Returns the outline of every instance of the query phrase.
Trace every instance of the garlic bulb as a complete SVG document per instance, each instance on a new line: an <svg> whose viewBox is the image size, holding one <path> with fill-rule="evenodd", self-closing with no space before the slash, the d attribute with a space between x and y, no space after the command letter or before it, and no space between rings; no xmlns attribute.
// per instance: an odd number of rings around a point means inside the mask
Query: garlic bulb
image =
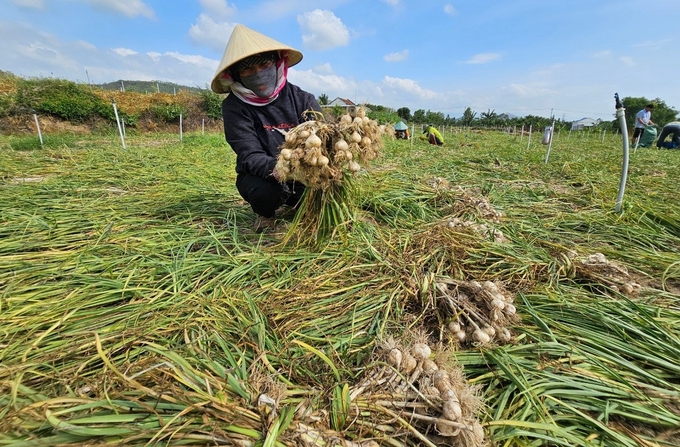
<svg viewBox="0 0 680 447"><path fill-rule="evenodd" d="M402 359L402 353L399 349L395 348L394 348L389 352L387 360L390 364L397 368L401 365Z"/></svg>
<svg viewBox="0 0 680 447"><path fill-rule="evenodd" d="M431 354L431 348L427 344L423 343L417 343L413 345L411 351L413 356L418 360L423 360L429 358Z"/></svg>
<svg viewBox="0 0 680 447"><path fill-rule="evenodd" d="M478 329L474 331L473 336L474 339L481 344L484 345L489 343L491 339L489 335L481 329Z"/></svg>

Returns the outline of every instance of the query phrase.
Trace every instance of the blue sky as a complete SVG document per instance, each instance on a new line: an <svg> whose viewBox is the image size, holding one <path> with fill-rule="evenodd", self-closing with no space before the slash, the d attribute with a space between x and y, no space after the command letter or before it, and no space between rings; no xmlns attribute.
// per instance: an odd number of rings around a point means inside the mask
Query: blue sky
<svg viewBox="0 0 680 447"><path fill-rule="evenodd" d="M289 71L289 81L318 96L325 93L331 100L338 97L390 107L431 110L459 118L467 106L479 113L489 110L521 116L530 114L572 120L587 117L613 120L613 95L658 98L680 111L680 0L576 0L564 1L542 0L324 0L0 0L0 69L25 77L54 77L84 82L103 83L119 80L159 80L200 87L209 85L235 23L240 23L302 51L304 59Z"/></svg>

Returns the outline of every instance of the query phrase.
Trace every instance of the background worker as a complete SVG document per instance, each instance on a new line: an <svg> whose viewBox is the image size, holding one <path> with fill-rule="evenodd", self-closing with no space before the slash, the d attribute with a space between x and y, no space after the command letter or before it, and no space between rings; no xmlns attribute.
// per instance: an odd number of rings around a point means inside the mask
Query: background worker
<svg viewBox="0 0 680 447"><path fill-rule="evenodd" d="M408 130L408 126L402 121L400 121L394 125L395 133L395 137L398 139L410 139L410 135Z"/></svg>
<svg viewBox="0 0 680 447"><path fill-rule="evenodd" d="M443 138L441 134L434 126L430 125L423 125L423 133L426 137L429 143L431 144L440 146L444 144Z"/></svg>
<svg viewBox="0 0 680 447"><path fill-rule="evenodd" d="M212 90L217 93L231 93L222 101L222 115L226 140L237 155L236 164L236 186L239 193L256 214L254 229L258 233L275 227L275 211L284 204L296 206L305 187L300 183L281 183L274 170L280 147L284 142L285 132L314 117L312 111L322 111L315 96L288 82L287 77L288 68L301 61L302 53L286 45L241 25L236 25L230 37L221 61L211 84Z"/></svg>
<svg viewBox="0 0 680 447"><path fill-rule="evenodd" d="M632 139L634 143L641 136L643 132L646 127L651 125L655 125L651 119L651 113L654 107L653 104L647 104L645 108L639 111L636 115L635 123L635 127Z"/></svg>
<svg viewBox="0 0 680 447"><path fill-rule="evenodd" d="M674 121L670 122L663 126L661 133L658 138L656 146L659 148L663 147L666 148L677 148L680 144L680 121ZM672 136L670 142L666 142L665 140L669 135Z"/></svg>

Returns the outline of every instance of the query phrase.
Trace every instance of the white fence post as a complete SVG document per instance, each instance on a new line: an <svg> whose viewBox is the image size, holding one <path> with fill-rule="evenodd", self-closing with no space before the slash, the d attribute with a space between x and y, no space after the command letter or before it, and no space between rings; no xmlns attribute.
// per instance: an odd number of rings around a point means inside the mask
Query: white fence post
<svg viewBox="0 0 680 447"><path fill-rule="evenodd" d="M527 147L527 151L530 147L531 138L532 132L532 124L530 124L529 131Z"/></svg>
<svg viewBox="0 0 680 447"><path fill-rule="evenodd" d="M38 134L41 147L42 148L44 147L43 142L42 134L41 131L38 118L36 113L33 113L33 115L36 125L37 132Z"/></svg>
<svg viewBox="0 0 680 447"><path fill-rule="evenodd" d="M126 149L125 140L122 129L121 124L117 110L116 104L114 98L112 98L112 103L116 120L120 137L123 149Z"/></svg>

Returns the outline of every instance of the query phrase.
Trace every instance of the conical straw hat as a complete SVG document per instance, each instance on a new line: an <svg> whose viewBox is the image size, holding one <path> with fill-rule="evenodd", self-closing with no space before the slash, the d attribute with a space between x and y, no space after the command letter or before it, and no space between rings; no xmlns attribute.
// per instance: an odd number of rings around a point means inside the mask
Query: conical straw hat
<svg viewBox="0 0 680 447"><path fill-rule="evenodd" d="M235 63L250 56L264 52L273 51L278 51L283 55L288 56L288 67L292 66L300 62L303 56L302 53L284 44L246 27L237 23L230 37L221 60L211 83L211 89L217 93L227 93L231 90L230 85L233 81L230 76L224 77L225 71Z"/></svg>

